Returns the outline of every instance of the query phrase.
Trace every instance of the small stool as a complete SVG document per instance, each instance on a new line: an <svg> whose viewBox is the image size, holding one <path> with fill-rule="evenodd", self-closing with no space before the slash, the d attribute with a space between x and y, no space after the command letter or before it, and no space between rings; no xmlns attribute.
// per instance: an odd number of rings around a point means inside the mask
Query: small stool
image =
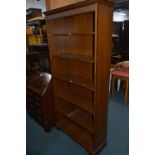
<svg viewBox="0 0 155 155"><path fill-rule="evenodd" d="M129 83L129 72L120 70L115 70L111 73L112 75L112 97L114 94L114 89L115 83L115 79L119 79L125 81L125 104L127 104L128 95Z"/></svg>

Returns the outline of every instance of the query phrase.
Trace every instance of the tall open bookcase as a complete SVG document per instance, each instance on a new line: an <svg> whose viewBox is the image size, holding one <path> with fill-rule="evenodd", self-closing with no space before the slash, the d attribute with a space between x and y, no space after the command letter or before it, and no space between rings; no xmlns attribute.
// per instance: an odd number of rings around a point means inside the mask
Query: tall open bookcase
<svg viewBox="0 0 155 155"><path fill-rule="evenodd" d="M53 86L56 117L56 127L62 130L83 146L90 154L96 154L105 146L107 138L107 123L108 101L108 91L109 79L110 61L112 45L112 21L113 3L105 0L88 0L60 8L48 11L46 13L47 30L52 72L53 78Z"/></svg>

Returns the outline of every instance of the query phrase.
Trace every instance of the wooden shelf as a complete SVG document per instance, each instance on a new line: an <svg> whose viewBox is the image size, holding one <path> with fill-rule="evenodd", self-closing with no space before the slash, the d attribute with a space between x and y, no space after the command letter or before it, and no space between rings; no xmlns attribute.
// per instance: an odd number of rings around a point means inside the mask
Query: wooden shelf
<svg viewBox="0 0 155 155"><path fill-rule="evenodd" d="M92 114L94 113L93 108L93 106L92 101L76 95L70 92L65 92L57 94L58 97L68 102L69 102L74 105L78 107L78 108L82 108L81 109L86 111Z"/></svg>
<svg viewBox="0 0 155 155"><path fill-rule="evenodd" d="M81 36L84 35L82 36L87 35L94 35L96 33L92 32L88 32L90 33L54 33L48 36L74 36L79 35Z"/></svg>
<svg viewBox="0 0 155 155"><path fill-rule="evenodd" d="M64 58L74 60L82 61L87 62L94 63L94 60L92 56L86 55L73 54L67 53L62 53L58 54L52 55L57 57Z"/></svg>
<svg viewBox="0 0 155 155"><path fill-rule="evenodd" d="M26 36L30 36L41 37L47 37L44 35L40 35L30 34L26 34Z"/></svg>
<svg viewBox="0 0 155 155"><path fill-rule="evenodd" d="M64 118L61 114L57 114L57 119L59 120L57 124L57 127L63 130L64 131L76 141L80 143L82 145L89 150L93 149L92 148L92 134L86 130L75 124L71 121L65 117Z"/></svg>
<svg viewBox="0 0 155 155"><path fill-rule="evenodd" d="M58 113L59 112L64 115L69 119L81 126L92 133L93 133L93 120L90 114L89 114L78 109L76 109L72 111L71 110L68 114L68 110L64 111L66 110L58 109Z"/></svg>
<svg viewBox="0 0 155 155"><path fill-rule="evenodd" d="M91 132L93 132L93 118L92 120L91 115L78 109L74 111L73 112L68 114L67 116L72 120L74 121L86 129Z"/></svg>
<svg viewBox="0 0 155 155"><path fill-rule="evenodd" d="M59 78L57 79L63 80L67 82L72 83L77 85L88 89L94 91L93 82L92 80L86 79L79 77L68 74L63 74L59 75L54 75L54 77Z"/></svg>

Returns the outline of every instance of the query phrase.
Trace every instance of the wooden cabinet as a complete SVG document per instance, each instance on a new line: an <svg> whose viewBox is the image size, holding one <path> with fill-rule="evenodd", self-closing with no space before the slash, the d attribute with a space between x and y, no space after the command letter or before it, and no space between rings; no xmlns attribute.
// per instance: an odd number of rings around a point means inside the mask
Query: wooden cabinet
<svg viewBox="0 0 155 155"><path fill-rule="evenodd" d="M42 16L42 10L37 8L30 8L26 10L26 20L27 20L40 16Z"/></svg>
<svg viewBox="0 0 155 155"><path fill-rule="evenodd" d="M52 78L50 74L46 73L36 73L28 80L26 85L27 89L26 95L27 99L27 110L30 116L35 120L43 127L46 132L49 131L54 123L55 115L53 99L53 93L52 82Z"/></svg>
<svg viewBox="0 0 155 155"><path fill-rule="evenodd" d="M82 2L46 12L46 16L48 39L53 79L53 85L56 116L56 126L62 130L83 146L90 154L96 154L106 145L107 139L107 124L108 102L108 92L109 80L110 62L112 46L112 21L113 3L103 0L92 0Z"/></svg>

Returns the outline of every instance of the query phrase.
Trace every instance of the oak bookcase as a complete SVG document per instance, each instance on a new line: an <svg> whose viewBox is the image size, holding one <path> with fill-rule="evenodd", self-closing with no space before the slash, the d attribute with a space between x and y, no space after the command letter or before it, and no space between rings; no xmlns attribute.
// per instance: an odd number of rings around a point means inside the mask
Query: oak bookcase
<svg viewBox="0 0 155 155"><path fill-rule="evenodd" d="M56 127L65 132L85 148L89 154L96 154L106 145L107 139L107 124L108 102L108 90L110 63L112 44L112 21L113 3L105 0L89 0L48 11L46 13L47 30L52 72L53 78L53 86L56 117Z"/></svg>

